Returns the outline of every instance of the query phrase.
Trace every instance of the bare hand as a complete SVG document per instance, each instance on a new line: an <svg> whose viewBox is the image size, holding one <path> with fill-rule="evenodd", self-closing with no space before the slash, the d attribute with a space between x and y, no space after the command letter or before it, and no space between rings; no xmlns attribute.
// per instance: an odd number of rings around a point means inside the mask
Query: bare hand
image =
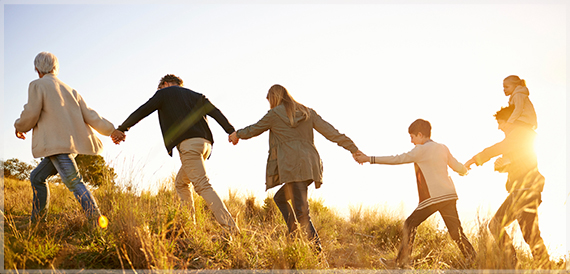
<svg viewBox="0 0 570 274"><path fill-rule="evenodd" d="M15 132L17 138L24 140L26 139L25 134L24 132L21 132L17 130Z"/></svg>
<svg viewBox="0 0 570 274"><path fill-rule="evenodd" d="M125 141L126 137L125 133L116 129L112 132L111 137L114 143L118 145L121 141Z"/></svg>
<svg viewBox="0 0 570 274"><path fill-rule="evenodd" d="M353 152L353 157L355 161L362 165L363 163L368 162L369 162L370 158L362 152L359 150L354 153Z"/></svg>
<svg viewBox="0 0 570 274"><path fill-rule="evenodd" d="M234 132L229 135L228 140L228 141L234 145L238 144L239 140L239 137L237 136L237 132L234 131Z"/></svg>
<svg viewBox="0 0 570 274"><path fill-rule="evenodd" d="M475 161L473 158L469 160L463 165L468 169L466 170L469 170L472 168L470 166L475 163Z"/></svg>

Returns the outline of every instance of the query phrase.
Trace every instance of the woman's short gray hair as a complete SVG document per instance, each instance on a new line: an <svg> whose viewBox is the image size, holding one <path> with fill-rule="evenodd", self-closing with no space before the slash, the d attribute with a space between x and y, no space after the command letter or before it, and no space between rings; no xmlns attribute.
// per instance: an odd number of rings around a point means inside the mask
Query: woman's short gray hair
<svg viewBox="0 0 570 274"><path fill-rule="evenodd" d="M59 65L57 57L53 54L49 52L40 52L35 58L34 63L35 67L39 72L43 74L47 74L51 73L55 75L57 75L59 70Z"/></svg>

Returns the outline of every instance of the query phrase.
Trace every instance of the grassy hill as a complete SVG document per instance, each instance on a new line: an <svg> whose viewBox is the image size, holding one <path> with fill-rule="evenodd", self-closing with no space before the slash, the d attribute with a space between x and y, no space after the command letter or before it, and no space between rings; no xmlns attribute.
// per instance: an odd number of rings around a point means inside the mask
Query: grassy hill
<svg viewBox="0 0 570 274"><path fill-rule="evenodd" d="M242 230L231 242L222 239L223 232L199 196L195 196L196 216L196 225L190 219L189 210L181 205L171 182L166 182L157 194L144 193L137 195L129 189L106 185L92 191L102 212L109 220L109 226L104 230L88 223L78 203L63 185L50 185L51 197L48 221L37 226L22 228L28 221L31 210L32 191L29 181L6 179L4 183L4 245L5 269L36 269L40 268L57 269L386 269L380 262L380 258L395 258L400 239L400 230L404 220L380 208L351 210L349 218L344 218L324 205L321 200L310 200L311 217L322 241L323 252L317 253L305 239L298 235L291 237L286 236L287 227L270 196L263 201L256 201L254 197L241 197L232 192L224 202ZM418 228L413 255L413 269L499 269L505 267L500 257L501 252L495 247L482 223L475 233L467 235L479 254L474 264L466 264L459 250L445 230L438 230L435 221L427 221ZM519 269L535 269L541 267L524 251L518 249ZM560 260L552 265L552 269L565 269L566 261Z"/></svg>

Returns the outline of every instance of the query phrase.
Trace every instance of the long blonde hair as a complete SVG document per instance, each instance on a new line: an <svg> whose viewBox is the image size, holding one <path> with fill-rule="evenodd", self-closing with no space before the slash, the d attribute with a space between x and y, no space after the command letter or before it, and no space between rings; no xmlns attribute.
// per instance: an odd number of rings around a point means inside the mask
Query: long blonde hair
<svg viewBox="0 0 570 274"><path fill-rule="evenodd" d="M305 116L305 120L309 118L310 114L309 109L305 106L295 101L288 91L283 86L276 84L271 87L268 92L267 97L270 104L270 108L273 108L281 104L283 104L286 110L287 115L292 126L294 123L295 114L297 110L302 112Z"/></svg>

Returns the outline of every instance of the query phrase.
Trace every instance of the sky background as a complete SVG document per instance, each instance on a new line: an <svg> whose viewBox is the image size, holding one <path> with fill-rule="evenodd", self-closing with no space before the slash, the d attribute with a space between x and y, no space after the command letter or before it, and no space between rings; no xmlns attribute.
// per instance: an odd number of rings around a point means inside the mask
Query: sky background
<svg viewBox="0 0 570 274"><path fill-rule="evenodd" d="M446 144L460 163L503 139L492 114L509 102L502 90L502 80L513 73L526 80L538 117L536 146L540 171L546 178L539 218L543 238L556 257L568 253L568 184L566 176L567 34L567 6L561 1L532 2L513 4L508 2L456 4L424 1L401 4L386 1L327 4L263 4L242 2L238 4L195 2L188 4L110 4L39 5L37 1L3 1L3 95L1 99L1 159L17 158L31 164L31 131L25 141L15 138L13 125L27 101L27 89L30 82L38 78L32 61L40 51L50 51L58 57L60 66L59 78L81 94L89 106L117 126L155 93L160 78L169 72L183 78L185 87L206 95L238 130L256 122L270 109L265 95L272 84L280 84L286 87L296 100L314 109L327 121L351 138L365 154L377 156L400 154L413 149L407 129L415 119L422 118L432 122L432 140ZM315 143L324 164L324 185L319 189L310 188L310 196L348 216L350 209L361 207L390 211L404 218L414 210L418 201L413 165L358 165L347 151L316 133ZM164 147L157 116L154 112L129 130L126 142L116 147L108 137L99 135L105 147L104 157L117 173L119 182L150 191L179 170L180 162L177 150L171 158ZM267 195L264 183L268 144L268 133L232 146L227 141L227 135L214 119L209 119L215 142L207 170L213 187L224 198L230 190L243 195L255 195L260 203ZM459 197L457 205L460 217L467 231L492 215L507 196L505 189L506 175L494 172L492 160L481 167L474 167L466 177L460 177L450 169Z"/></svg>

